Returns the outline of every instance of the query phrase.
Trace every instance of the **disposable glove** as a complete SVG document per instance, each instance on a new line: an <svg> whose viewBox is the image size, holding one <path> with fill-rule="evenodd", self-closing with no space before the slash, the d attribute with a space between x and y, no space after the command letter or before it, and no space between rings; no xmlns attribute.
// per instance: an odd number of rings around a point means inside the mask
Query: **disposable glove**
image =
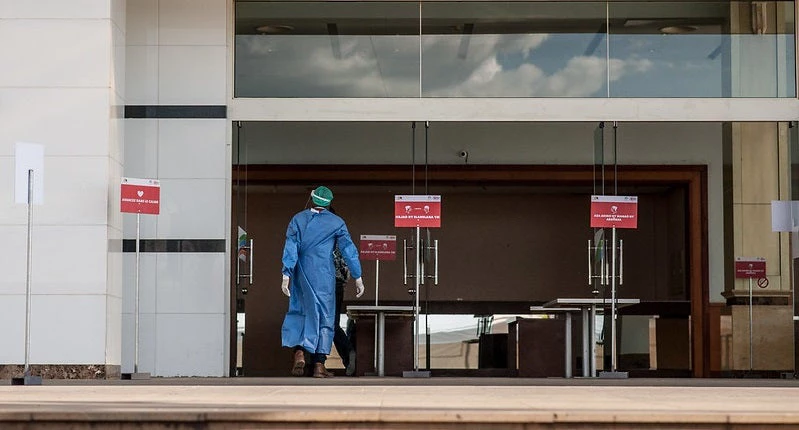
<svg viewBox="0 0 799 430"><path fill-rule="evenodd" d="M365 289L362 279L360 277L355 280L356 292L356 298L360 298L363 294Z"/></svg>
<svg viewBox="0 0 799 430"><path fill-rule="evenodd" d="M290 297L289 284L289 277L283 274L282 279L282 283L281 287L283 294L287 296L288 297Z"/></svg>

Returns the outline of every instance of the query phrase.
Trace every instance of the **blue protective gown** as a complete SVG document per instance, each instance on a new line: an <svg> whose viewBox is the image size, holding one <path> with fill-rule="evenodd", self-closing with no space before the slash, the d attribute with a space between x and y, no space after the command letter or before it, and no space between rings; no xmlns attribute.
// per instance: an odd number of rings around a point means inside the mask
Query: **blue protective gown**
<svg viewBox="0 0 799 430"><path fill-rule="evenodd" d="M362 276L357 249L351 238L344 221L336 215L326 210L317 213L315 210L307 209L295 215L288 226L282 260L283 264L282 273L290 278L290 289L289 308L282 325L282 346L287 347L300 346L308 352L326 355L330 353L334 335L335 305L335 272L333 260L333 249L337 245L351 272L352 277L356 279Z"/></svg>

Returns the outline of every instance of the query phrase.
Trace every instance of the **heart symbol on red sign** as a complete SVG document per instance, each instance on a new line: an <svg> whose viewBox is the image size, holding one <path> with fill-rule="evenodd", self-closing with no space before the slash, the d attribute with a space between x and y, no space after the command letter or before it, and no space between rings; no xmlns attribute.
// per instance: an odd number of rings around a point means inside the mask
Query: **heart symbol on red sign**
<svg viewBox="0 0 799 430"><path fill-rule="evenodd" d="M144 192L140 190L138 191L137 192L138 197L142 197L144 193Z"/></svg>

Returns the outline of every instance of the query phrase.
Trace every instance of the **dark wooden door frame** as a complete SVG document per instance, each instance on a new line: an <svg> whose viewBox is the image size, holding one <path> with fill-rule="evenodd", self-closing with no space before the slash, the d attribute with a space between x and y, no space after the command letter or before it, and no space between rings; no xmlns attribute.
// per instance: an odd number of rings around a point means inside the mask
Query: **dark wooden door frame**
<svg viewBox="0 0 799 430"><path fill-rule="evenodd" d="M692 376L697 377L710 377L710 322L708 317L709 291L707 215L707 167L700 165L639 166L617 166L618 182L620 186L641 185L681 185L687 188L688 224L688 278L691 302ZM413 175L412 166L393 165L251 165L242 170L233 169L233 184L267 185L306 185L310 187L320 184L409 184ZM427 168L428 181L438 184L545 185L591 185L595 167L591 165L434 165ZM613 181L616 173L607 167L605 174L606 181ZM416 180L423 178L424 169L416 165ZM232 312L232 340L236 335L235 312ZM232 251L231 264L236 264L237 253ZM231 289L232 298L236 297L235 280ZM235 342L231 342L231 347L236 348Z"/></svg>

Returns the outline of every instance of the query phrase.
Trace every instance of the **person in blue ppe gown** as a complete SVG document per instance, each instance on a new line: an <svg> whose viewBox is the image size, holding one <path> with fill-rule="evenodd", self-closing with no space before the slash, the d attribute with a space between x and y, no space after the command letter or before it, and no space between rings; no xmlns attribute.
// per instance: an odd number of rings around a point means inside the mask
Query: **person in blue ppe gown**
<svg viewBox="0 0 799 430"><path fill-rule="evenodd" d="M282 325L282 346L294 348L293 376L305 375L305 353L309 353L313 368L313 377L325 378L334 376L324 366L325 360L331 349L334 336L335 312L335 273L332 250L337 246L355 281L357 298L363 294L364 288L357 248L351 238L345 223L341 218L327 210L333 199L333 193L328 187L320 186L311 192L312 207L296 214L289 223L282 259L283 266L282 270L283 278L281 288L284 294L289 297L289 308Z"/></svg>

